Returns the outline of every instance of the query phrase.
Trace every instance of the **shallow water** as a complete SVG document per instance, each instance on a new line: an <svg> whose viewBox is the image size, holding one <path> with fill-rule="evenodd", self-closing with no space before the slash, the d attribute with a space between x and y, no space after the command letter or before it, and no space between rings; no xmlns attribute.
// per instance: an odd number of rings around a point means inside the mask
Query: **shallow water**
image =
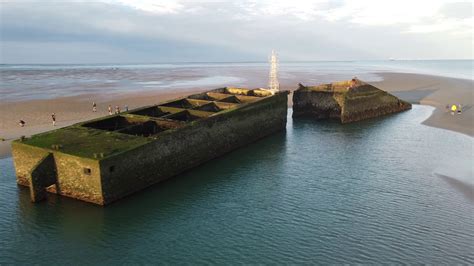
<svg viewBox="0 0 474 266"><path fill-rule="evenodd" d="M115 93L150 91L162 91L209 87L230 86L267 87L268 63L248 62L250 63L191 63L145 64L126 65L122 64L87 65L0 65L0 103L3 102L53 98L85 94L98 94L105 95ZM294 86L299 82L306 84L315 84L351 79L354 75L365 81L380 81L382 77L372 73L383 72L396 72L419 73L473 79L473 60L416 60L394 61L382 60L378 61L351 61L289 62L280 62L279 79L283 87Z"/></svg>
<svg viewBox="0 0 474 266"><path fill-rule="evenodd" d="M16 187L11 157L0 161L0 263L44 263L111 264L159 262L164 263L278 263L282 264L309 263L424 263L439 264L474 263L474 199L468 196L472 179L473 138L449 131L429 127L419 124L433 112L431 107L414 106L413 110L381 119L375 119L344 126L334 122L314 122L305 119L293 121L289 119L286 131L269 137L210 162L170 180L104 208L52 195L47 202L31 205L27 190ZM457 164L449 164L454 159Z"/></svg>

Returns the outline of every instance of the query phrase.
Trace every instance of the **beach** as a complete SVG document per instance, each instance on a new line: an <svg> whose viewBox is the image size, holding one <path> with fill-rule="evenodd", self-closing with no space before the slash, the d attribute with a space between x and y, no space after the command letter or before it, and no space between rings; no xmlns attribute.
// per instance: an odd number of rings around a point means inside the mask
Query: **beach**
<svg viewBox="0 0 474 266"><path fill-rule="evenodd" d="M216 85L208 87L188 87L184 89L154 90L131 92L120 92L87 94L49 99L40 99L0 102L0 138L4 139L0 144L0 158L10 156L11 141L18 138L51 130L94 118L108 115L107 108L110 104L114 111L117 104L123 111L126 104L130 109L154 104L186 95L219 87ZM423 124L430 126L456 131L474 137L474 112L472 108L473 102L473 80L419 74L405 73L384 73L372 73L382 79L370 83L403 99L416 104L429 105L435 107L433 113ZM309 73L293 73L281 81L282 89L294 90L299 82L303 81L307 84L318 82ZM264 81L258 73L246 72L238 74L249 77L246 82L250 84L249 87L261 85ZM445 109L447 104L461 104L463 108L462 114L453 115ZM52 112L56 113L57 123L53 128L51 117ZM97 102L97 112L92 112L92 102ZM20 119L26 121L26 126L20 127L18 123ZM325 77L322 81L326 82L331 77ZM291 94L288 102L291 107Z"/></svg>
<svg viewBox="0 0 474 266"><path fill-rule="evenodd" d="M423 124L430 126L456 131L474 137L474 112L472 108L473 104L473 92L474 84L472 80L426 75L403 73L405 74L395 73L380 73L384 80L380 82L373 82L372 84L401 98L412 103L432 106L436 108L433 113ZM453 104L461 104L462 108L462 113L453 115L446 109L446 105L451 105Z"/></svg>

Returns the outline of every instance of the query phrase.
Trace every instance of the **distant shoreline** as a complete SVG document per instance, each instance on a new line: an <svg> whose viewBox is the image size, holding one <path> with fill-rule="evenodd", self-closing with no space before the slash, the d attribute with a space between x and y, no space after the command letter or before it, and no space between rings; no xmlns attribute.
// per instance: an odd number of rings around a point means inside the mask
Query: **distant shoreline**
<svg viewBox="0 0 474 266"><path fill-rule="evenodd" d="M83 121L107 115L107 108L109 104L113 106L118 105L123 108L126 104L131 109L141 106L148 105L194 93L211 89L207 88L192 88L175 91L157 91L104 94L87 94L43 100L32 100L13 102L0 102L0 137L7 141L0 141L0 158L9 157L11 140L51 130ZM384 73L375 73L384 80L370 83L376 86L412 103L417 103L435 107L433 113L423 124L430 126L451 130L474 137L474 128L472 124L474 120L473 99L473 81L462 79L417 74L401 73ZM453 116L445 110L446 104L463 104L466 109L462 114ZM291 90L295 89L299 77L295 76L290 80L286 80L282 87ZM57 116L57 127L53 127L50 120L50 115L54 112ZM92 113L92 100L98 104L98 112ZM21 128L17 124L20 119L27 121L26 127ZM284 84L295 84L289 87ZM291 95L290 95L289 103L291 107Z"/></svg>

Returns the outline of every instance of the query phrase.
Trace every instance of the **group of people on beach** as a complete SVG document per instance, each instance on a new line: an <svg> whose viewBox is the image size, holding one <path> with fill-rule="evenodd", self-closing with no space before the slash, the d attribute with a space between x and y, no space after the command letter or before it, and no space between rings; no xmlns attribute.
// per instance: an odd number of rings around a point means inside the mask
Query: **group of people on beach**
<svg viewBox="0 0 474 266"><path fill-rule="evenodd" d="M113 114L113 110L112 105L109 104L108 107L108 113L109 115L116 114L120 114L121 112L120 106L118 105L115 106L115 111ZM128 105L125 105L124 108L125 112L129 111L128 110ZM96 107L93 107L93 110L95 112L94 110L96 110ZM94 104L95 106L95 103Z"/></svg>
<svg viewBox="0 0 474 266"><path fill-rule="evenodd" d="M120 114L121 112L120 106L118 105L115 106L115 111L113 114L113 110L112 105L108 105L108 111L109 115L116 114ZM52 125L55 126L56 126L56 114L54 113L51 114ZM20 119L18 123L20 127L25 127L26 125L26 124L25 120ZM97 112L97 106L96 102L93 102L92 105L92 112ZM128 105L124 105L124 108L125 112L129 110Z"/></svg>

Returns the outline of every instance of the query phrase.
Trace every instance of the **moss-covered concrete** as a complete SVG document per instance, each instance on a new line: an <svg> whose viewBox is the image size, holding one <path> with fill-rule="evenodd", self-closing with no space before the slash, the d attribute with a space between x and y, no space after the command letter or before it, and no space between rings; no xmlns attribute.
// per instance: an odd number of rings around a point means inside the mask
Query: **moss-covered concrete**
<svg viewBox="0 0 474 266"><path fill-rule="evenodd" d="M399 99L392 95L371 85L361 81L357 81L356 85L351 86L351 81L343 81L330 84L325 84L317 86L304 86L300 84L299 88L293 93L293 117L304 116L309 116L318 119L337 119L344 123L353 122L411 109L411 104Z"/></svg>
<svg viewBox="0 0 474 266"><path fill-rule="evenodd" d="M68 154L55 150L43 149L19 142L13 142L12 150L18 185L30 186L30 193L34 202L44 199L44 195L43 190L99 204L103 203L102 191L100 179L100 175L99 160L80 157ZM90 173L85 171L90 169Z"/></svg>
<svg viewBox="0 0 474 266"><path fill-rule="evenodd" d="M206 93L197 94L155 105L135 109L123 114L80 123L72 126L38 135L22 140L18 140L13 143L13 152L18 184L28 186L32 192L32 199L44 199L44 190L102 205L110 203L139 190L173 176L202 163L285 128L287 108L287 91L272 95L264 90L252 90L240 88L223 88Z"/></svg>

